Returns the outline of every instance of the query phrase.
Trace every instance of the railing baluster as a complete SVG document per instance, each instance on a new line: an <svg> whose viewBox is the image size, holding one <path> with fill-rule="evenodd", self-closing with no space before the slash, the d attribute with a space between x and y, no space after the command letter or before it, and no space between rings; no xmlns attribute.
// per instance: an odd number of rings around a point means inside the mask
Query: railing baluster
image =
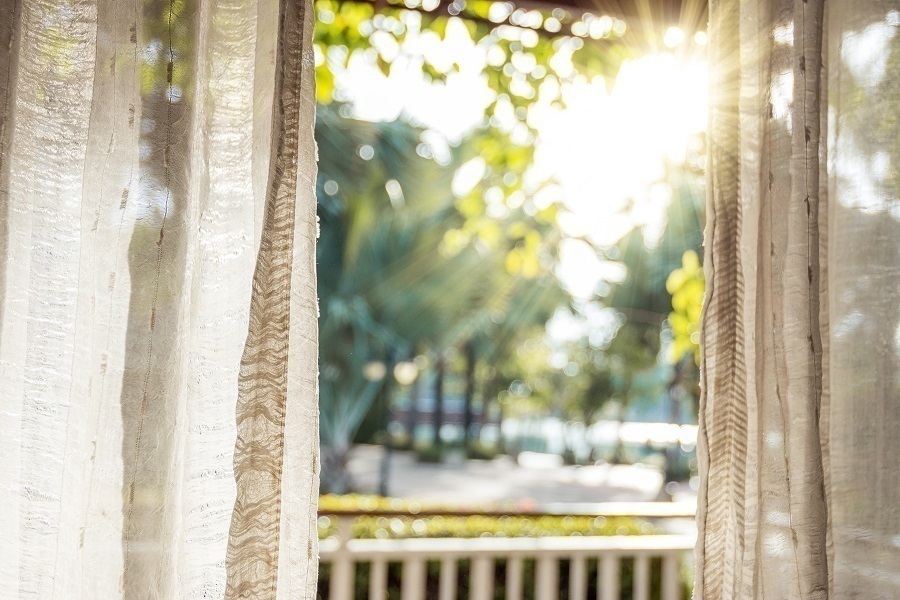
<svg viewBox="0 0 900 600"><path fill-rule="evenodd" d="M662 600L680 600L681 596L679 572L679 567L678 556L670 553L663 556L662 573Z"/></svg>
<svg viewBox="0 0 900 600"><path fill-rule="evenodd" d="M494 566L493 557L489 556L481 556L472 559L471 568L471 580L469 594L470 600L492 600L493 596L494 580Z"/></svg>
<svg viewBox="0 0 900 600"><path fill-rule="evenodd" d="M387 600L387 561L375 559L371 564L369 593L368 600Z"/></svg>
<svg viewBox="0 0 900 600"><path fill-rule="evenodd" d="M523 558L517 557L511 557L507 560L505 585L506 589L506 600L521 600L523 589Z"/></svg>
<svg viewBox="0 0 900 600"><path fill-rule="evenodd" d="M332 563L330 582L330 593L329 597L335 600L353 600L353 590L355 575L353 562L348 557L335 557Z"/></svg>
<svg viewBox="0 0 900 600"><path fill-rule="evenodd" d="M441 566L439 582L439 600L456 600L457 596L457 560L450 558L446 558L441 561Z"/></svg>
<svg viewBox="0 0 900 600"><path fill-rule="evenodd" d="M535 577L536 591L536 600L556 600L559 594L558 573L558 565L556 557L552 555L544 555L538 557Z"/></svg>
<svg viewBox="0 0 900 600"><path fill-rule="evenodd" d="M690 535L650 535L645 538L639 536L518 538L428 539L381 540L377 539L352 540L351 524L361 513L344 511L330 516L337 519L338 536L320 541L321 562L332 567L324 592L334 600L353 600L356 594L355 570L358 562L370 562L367 600L388 600L391 560L402 563L399 600L456 600L463 591L459 589L459 560L471 561L469 593L471 600L494 600L496 560L506 561L505 600L523 600L525 590L537 600L556 600L565 593L570 600L587 600L589 564L595 556L599 560L597 580L598 600L620 600L622 559L634 560L633 567L627 570L633 574L633 600L649 600L651 589L651 565L658 560L662 563L660 600L681 600L684 592L680 569L682 557L691 551L694 541ZM438 561L441 567L434 595L429 597L428 560ZM525 560L535 563L535 574L525 582ZM565 583L560 582L560 559L568 563L568 576ZM650 515L660 511L666 516L674 516L671 511L648 510ZM622 513L621 508L611 507L610 513Z"/></svg>
<svg viewBox="0 0 900 600"><path fill-rule="evenodd" d="M401 588L401 600L424 600L426 588L426 564L425 559L417 556L412 556L405 559L403 565Z"/></svg>
<svg viewBox="0 0 900 600"><path fill-rule="evenodd" d="M637 555L635 559L633 575L633 596L634 600L649 600L650 592L649 569L649 557L645 555Z"/></svg>
<svg viewBox="0 0 900 600"><path fill-rule="evenodd" d="M600 600L619 600L620 596L620 561L618 556L613 554L601 556L598 572L598 590L600 594Z"/></svg>
<svg viewBox="0 0 900 600"><path fill-rule="evenodd" d="M570 600L586 600L587 592L586 558L581 555L571 556L570 562L569 585L569 596Z"/></svg>
<svg viewBox="0 0 900 600"><path fill-rule="evenodd" d="M353 595L355 572L353 558L347 548L347 543L351 536L351 529L352 519L342 516L338 521L338 538L339 546L332 559L331 575L329 584L330 598L334 600L353 600Z"/></svg>

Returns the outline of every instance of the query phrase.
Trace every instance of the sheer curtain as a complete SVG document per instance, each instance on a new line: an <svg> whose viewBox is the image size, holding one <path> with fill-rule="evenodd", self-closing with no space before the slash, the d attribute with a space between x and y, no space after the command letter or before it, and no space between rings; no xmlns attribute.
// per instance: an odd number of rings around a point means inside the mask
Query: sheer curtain
<svg viewBox="0 0 900 600"><path fill-rule="evenodd" d="M900 260L900 4L895 0L712 0L711 5L711 146L706 247L707 292L703 330L704 360L698 455L702 482L699 501L696 598L900 598Z"/></svg>
<svg viewBox="0 0 900 600"><path fill-rule="evenodd" d="M305 0L0 0L0 456L0 595L4 598L312 598L316 582L317 420L317 318L314 258L315 223L311 3Z"/></svg>

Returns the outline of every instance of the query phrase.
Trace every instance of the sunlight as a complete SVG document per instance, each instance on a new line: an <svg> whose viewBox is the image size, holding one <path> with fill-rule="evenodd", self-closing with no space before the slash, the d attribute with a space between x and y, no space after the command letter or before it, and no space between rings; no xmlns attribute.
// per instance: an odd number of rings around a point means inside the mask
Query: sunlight
<svg viewBox="0 0 900 600"><path fill-rule="evenodd" d="M589 82L583 79L562 88L566 109L550 109L538 119L539 140L536 166L553 175L562 185L562 201L573 217L562 220L571 226L573 236L585 236L598 245L611 245L635 225L659 229L668 199L666 193L652 185L664 176L666 161L679 162L684 160L693 136L706 130L706 63L699 60L685 61L667 53L644 57L624 64L610 93L599 77Z"/></svg>
<svg viewBox="0 0 900 600"><path fill-rule="evenodd" d="M535 193L543 203L558 201L564 208L557 217L565 233L603 247L611 245L637 225L651 244L661 233L671 192L663 180L667 162L681 164L707 123L705 34L688 41L680 30L667 32L667 44L674 50L625 61L611 89L601 76L590 80L578 74L571 82L540 86L537 102L528 114L528 122L538 133L535 162L527 178L535 190L548 181L559 183ZM475 44L461 21L450 19L444 40L428 30L412 35L402 44L388 76L379 71L372 54L359 54L351 59L346 70L338 79L342 97L353 105L354 115L365 120L388 121L404 115L430 130L428 140L434 156L446 154L447 144L453 144L479 125L483 110L495 98L482 73L485 63L491 61L490 51ZM595 255L565 247L559 277L576 296L589 295L599 281L610 281ZM424 54L450 71L455 62L459 72L450 72L443 84L425 79L416 58ZM523 126L509 103L508 111L498 110L491 119L494 124L514 132ZM455 193L471 187L483 163L467 165L454 181ZM419 25L415 13L406 24L412 32ZM564 107L550 105L556 99L563 99ZM565 63L565 50L556 57Z"/></svg>
<svg viewBox="0 0 900 600"><path fill-rule="evenodd" d="M672 189L663 181L667 163L682 163L697 135L705 130L707 114L706 92L707 64L701 59L685 60L667 53L647 56L624 64L610 93L600 77L589 82L583 79L562 87L565 109L549 109L534 118L539 132L535 168L559 182L562 205L567 209L559 214L559 224L569 236L583 238L601 247L610 246L635 226L643 227L646 240L652 244L661 234ZM558 273L564 285L577 297L588 295L601 281L612 281L599 266L596 254L579 252L563 252Z"/></svg>
<svg viewBox="0 0 900 600"><path fill-rule="evenodd" d="M610 247L634 227L641 227L648 244L654 244L663 231L672 190L665 180L667 164L683 164L707 125L705 34L687 39L683 32L674 28L666 32L665 44L671 50L624 61L612 86L601 77L576 76L561 84L546 79L536 92L536 100L527 114L527 123L538 136L534 141L510 102L501 97L491 120L493 125L511 132L512 139L535 144L535 160L525 177L523 189L530 190L539 209L556 201L561 208L556 218L563 233L573 239L563 241L555 273L563 287L575 298L588 301L598 289L623 278L622 265L601 259L592 247ZM411 34L399 49L387 76L376 65L374 53L361 53L352 58L338 79L341 96L352 104L354 115L365 120L390 121L403 115L427 129L422 138L429 155L442 164L449 160L449 148L481 124L485 108L495 97L484 76L484 65L496 59L489 49L475 44L461 20L450 19L443 39L430 30L418 31L419 15L410 12L404 21ZM484 160L475 159L459 168L453 180L453 192L458 198L467 194L484 174ZM445 82L432 82L423 76L420 62L423 54L448 74ZM489 215L496 216L508 210L502 195L497 203L489 194L484 197ZM565 48L558 48L556 72L572 67Z"/></svg>

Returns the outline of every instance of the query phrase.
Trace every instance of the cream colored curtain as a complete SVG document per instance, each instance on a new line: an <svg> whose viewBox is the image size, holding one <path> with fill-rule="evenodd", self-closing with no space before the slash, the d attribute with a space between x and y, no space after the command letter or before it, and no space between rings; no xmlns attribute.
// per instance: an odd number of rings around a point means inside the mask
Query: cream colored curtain
<svg viewBox="0 0 900 600"><path fill-rule="evenodd" d="M315 225L311 2L299 0L0 0L0 547L0 598L81 599L312 598L315 592L317 469Z"/></svg>
<svg viewBox="0 0 900 600"><path fill-rule="evenodd" d="M702 481L698 515L696 598L736 598L900 598L900 174L900 3L896 0L712 0L711 5L711 146L706 244L707 292L703 330L704 364L698 452Z"/></svg>

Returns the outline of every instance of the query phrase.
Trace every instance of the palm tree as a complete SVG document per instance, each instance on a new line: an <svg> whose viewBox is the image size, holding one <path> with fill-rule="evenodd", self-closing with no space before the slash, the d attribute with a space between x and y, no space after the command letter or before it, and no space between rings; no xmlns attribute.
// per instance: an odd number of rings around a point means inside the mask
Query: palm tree
<svg viewBox="0 0 900 600"><path fill-rule="evenodd" d="M542 328L559 307L567 305L572 301L552 274L546 273L536 278L515 277L500 273L491 298L487 300L457 334L464 341L466 360L466 390L464 411L465 443L469 446L469 432L471 424L472 402L476 385L477 363L483 361L490 365L504 364L518 349L523 340L537 329ZM487 414L491 402L510 381L504 381L496 368L491 368L489 379L483 383L482 418Z"/></svg>
<svg viewBox="0 0 900 600"><path fill-rule="evenodd" d="M318 248L320 302L321 414L322 452L327 471L323 471L323 488L333 491L345 491L349 485L344 467L352 441L382 386L382 381L364 378L366 364L386 361L387 355L406 356L414 348L446 349L455 345L471 319L480 314L478 308L494 295L486 282L497 281L495 274L502 266L502 257L481 253L470 247L450 256L439 251L445 230L461 223L450 185L456 161L446 168L415 154L420 131L405 123L366 123L341 117L339 107L320 107L317 126L320 143L320 170L318 186L321 237ZM440 412L436 412L436 432L440 427Z"/></svg>
<svg viewBox="0 0 900 600"><path fill-rule="evenodd" d="M434 193L417 196L416 209L407 206L404 197L429 181L435 190L448 189L451 173L414 153L419 131L402 123L367 123L342 117L338 106L319 107L317 126L320 154L320 168L317 186L321 235L317 251L321 310L320 325L320 423L323 463L323 489L343 493L351 486L344 466L354 437L382 387L383 380L365 376L366 364L385 359L388 349L402 350L409 344L386 316L399 309L390 305L403 297L403 284L393 280L397 273L405 273L416 260L430 235L420 207L428 201L441 202ZM386 189L385 182L393 181L393 189Z"/></svg>

